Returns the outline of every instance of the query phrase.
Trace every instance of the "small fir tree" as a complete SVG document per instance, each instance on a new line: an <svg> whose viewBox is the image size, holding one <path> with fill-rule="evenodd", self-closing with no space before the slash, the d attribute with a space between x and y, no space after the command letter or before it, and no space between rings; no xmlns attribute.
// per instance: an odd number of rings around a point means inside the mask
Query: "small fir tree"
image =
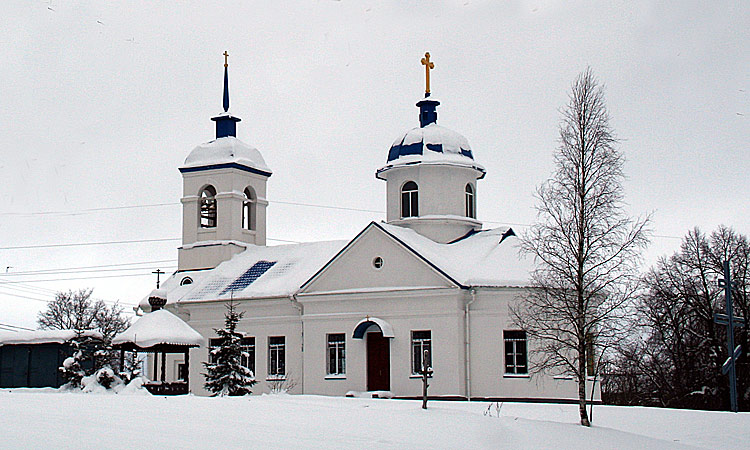
<svg viewBox="0 0 750 450"><path fill-rule="evenodd" d="M225 329L214 329L220 340L220 345L210 352L210 362L203 364L206 370L204 374L206 381L204 387L215 396L241 396L253 392L249 389L256 383L253 372L241 364L241 358L249 356L242 350L241 343L242 335L236 331L236 326L244 314L236 311L234 302L230 301L226 306L227 310L225 314Z"/></svg>

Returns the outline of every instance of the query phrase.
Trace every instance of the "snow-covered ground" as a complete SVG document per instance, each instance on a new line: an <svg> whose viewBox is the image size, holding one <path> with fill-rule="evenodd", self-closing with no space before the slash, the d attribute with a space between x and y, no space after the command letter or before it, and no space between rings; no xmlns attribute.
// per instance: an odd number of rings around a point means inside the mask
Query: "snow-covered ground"
<svg viewBox="0 0 750 450"><path fill-rule="evenodd" d="M285 448L346 449L409 449L413 448L444 449L673 449L681 448L750 449L750 413L737 414L631 407L594 407L594 427L588 429L578 426L576 405L504 403L498 418L494 403L486 416L488 403L430 402L428 411L421 410L417 401L277 395L236 398L210 398L189 396L159 397L147 395L129 395L62 393L52 389L0 389L0 447L11 449L57 448L78 450L92 448L131 449L202 448L211 449L268 449Z"/></svg>

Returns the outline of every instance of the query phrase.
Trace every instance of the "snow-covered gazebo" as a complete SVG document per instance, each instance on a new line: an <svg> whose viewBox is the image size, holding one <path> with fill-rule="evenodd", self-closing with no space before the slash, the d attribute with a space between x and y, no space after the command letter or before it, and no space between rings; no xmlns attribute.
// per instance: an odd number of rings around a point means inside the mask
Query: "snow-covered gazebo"
<svg viewBox="0 0 750 450"><path fill-rule="evenodd" d="M189 385L189 349L203 345L205 341L201 335L177 316L162 308L166 303L166 291L157 288L149 296L149 302L153 311L144 315L126 330L113 338L112 343L114 348L124 351L145 352L154 353L154 366L152 383L146 384L146 388L152 393L162 395L170 394L175 395L188 393ZM186 368L184 380L170 383L166 382L166 353L181 353L185 355L185 362ZM161 379L158 381L158 356L161 352Z"/></svg>

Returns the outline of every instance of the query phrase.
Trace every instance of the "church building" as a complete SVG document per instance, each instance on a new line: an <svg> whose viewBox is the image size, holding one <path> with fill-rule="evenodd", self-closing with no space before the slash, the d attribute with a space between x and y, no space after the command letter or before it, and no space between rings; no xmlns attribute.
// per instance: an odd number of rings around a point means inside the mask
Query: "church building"
<svg viewBox="0 0 750 450"><path fill-rule="evenodd" d="M245 314L238 327L247 356L242 362L255 374L254 394L283 389L295 393L341 396L367 392L404 398L421 396L423 366L432 367L429 396L460 399L527 399L561 401L577 399L577 384L573 379L546 374L531 374L526 333L513 324L508 307L527 290L530 261L520 258L517 235L508 227L485 229L477 218L479 183L487 174L464 136L437 124L438 101L430 95L429 70L434 67L427 53L422 60L427 74L426 95L415 104L419 108L418 125L399 136L385 154L385 165L375 170L375 177L385 183L386 221L372 222L349 240L316 242L273 246L266 246L266 208L273 193L267 192L267 182L273 173L258 150L236 138L238 117L229 112L228 68L225 59L223 112L210 120L215 121L216 138L193 149L179 169L183 179L183 239L178 251L178 269L161 286L167 297L166 309L180 317L205 338L209 345L189 350L189 390L205 396L202 364L218 341L214 329L224 327L225 304L231 300ZM167 359L167 379L176 380L186 376L184 354ZM139 306L147 313L151 309L145 298Z"/></svg>

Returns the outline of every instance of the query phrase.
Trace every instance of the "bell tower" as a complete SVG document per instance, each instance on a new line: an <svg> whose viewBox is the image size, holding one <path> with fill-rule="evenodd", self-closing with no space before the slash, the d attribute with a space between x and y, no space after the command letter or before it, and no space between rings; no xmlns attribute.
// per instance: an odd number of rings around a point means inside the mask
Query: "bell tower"
<svg viewBox="0 0 750 450"><path fill-rule="evenodd" d="M229 110L228 53L224 52L224 71L223 112L210 119L216 123L216 138L193 149L179 169L183 178L183 221L182 244L178 252L178 270L209 269L243 251L250 245L264 246L266 242L266 183L272 173L258 150L236 138L236 125L241 119L231 114Z"/></svg>

